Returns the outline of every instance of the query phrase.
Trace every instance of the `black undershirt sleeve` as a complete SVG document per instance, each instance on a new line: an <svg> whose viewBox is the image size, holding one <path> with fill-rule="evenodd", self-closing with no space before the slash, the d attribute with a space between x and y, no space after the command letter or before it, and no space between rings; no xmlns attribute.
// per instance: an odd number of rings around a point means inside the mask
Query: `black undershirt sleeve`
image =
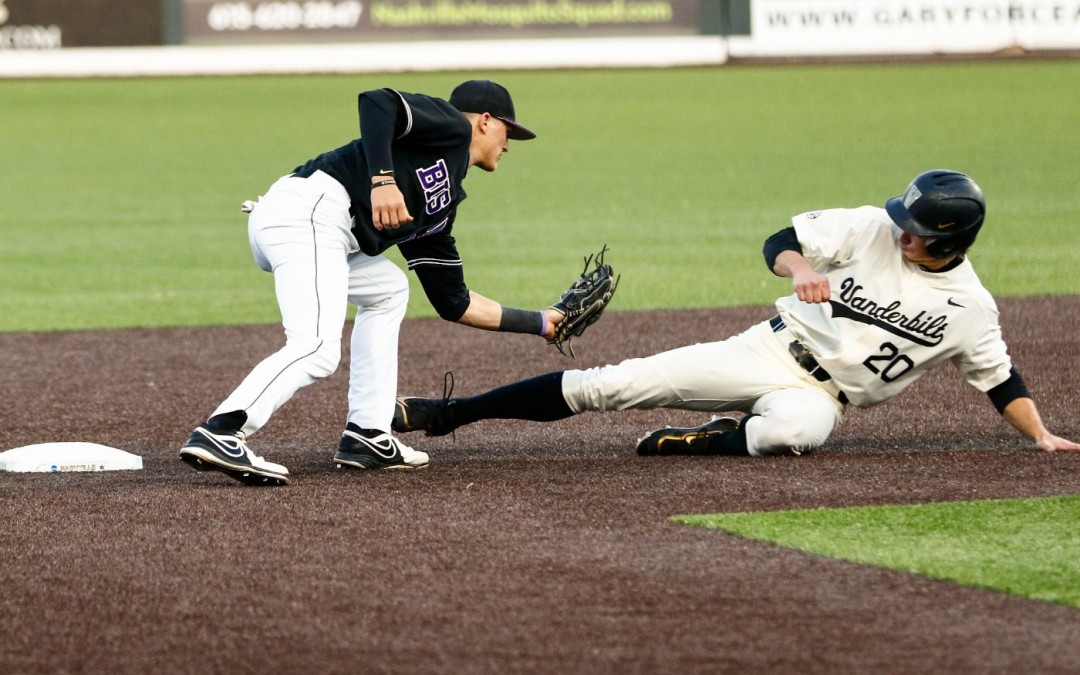
<svg viewBox="0 0 1080 675"><path fill-rule="evenodd" d="M1031 398L1031 394L1022 378L1015 366L1011 368L1009 379L987 391L988 396L999 413L1003 413L1006 406L1014 400L1020 398Z"/></svg>
<svg viewBox="0 0 1080 675"><path fill-rule="evenodd" d="M768 238L765 242L763 250L766 265L773 274L775 274L774 267L778 255L785 251L790 250L802 253L801 245L798 240L795 228L792 226L779 231Z"/></svg>
<svg viewBox="0 0 1080 675"><path fill-rule="evenodd" d="M372 175L389 175L393 168L391 144L395 137L398 119L405 105L395 91L385 89L361 93L358 102L360 131L363 142L363 147L369 170Z"/></svg>

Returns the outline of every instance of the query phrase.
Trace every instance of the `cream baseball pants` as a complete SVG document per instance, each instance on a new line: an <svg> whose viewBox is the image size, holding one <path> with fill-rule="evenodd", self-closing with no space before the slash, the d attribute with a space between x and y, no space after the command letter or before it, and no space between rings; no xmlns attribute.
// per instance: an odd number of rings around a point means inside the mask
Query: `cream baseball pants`
<svg viewBox="0 0 1080 675"><path fill-rule="evenodd" d="M796 363L786 347L793 339L787 328L775 334L767 321L723 341L691 345L646 357L626 360L618 364L563 373L563 396L573 412L663 408L718 412L738 411L758 415L746 421L747 448L752 456L807 452L823 444L842 418L844 406L838 399L839 391L834 383L817 381Z"/></svg>

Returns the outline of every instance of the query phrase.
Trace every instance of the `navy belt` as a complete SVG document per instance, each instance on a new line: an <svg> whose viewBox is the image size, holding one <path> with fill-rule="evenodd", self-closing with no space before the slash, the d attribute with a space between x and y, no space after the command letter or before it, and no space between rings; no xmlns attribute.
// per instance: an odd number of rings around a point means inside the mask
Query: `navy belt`
<svg viewBox="0 0 1080 675"><path fill-rule="evenodd" d="M813 355L800 341L794 340L788 346L788 351L799 365L818 381L823 382L830 380L831 376L817 361ZM769 320L770 326L775 334L784 329L786 325L780 316L776 315ZM841 390L837 397L842 404L847 405L849 401L846 395Z"/></svg>

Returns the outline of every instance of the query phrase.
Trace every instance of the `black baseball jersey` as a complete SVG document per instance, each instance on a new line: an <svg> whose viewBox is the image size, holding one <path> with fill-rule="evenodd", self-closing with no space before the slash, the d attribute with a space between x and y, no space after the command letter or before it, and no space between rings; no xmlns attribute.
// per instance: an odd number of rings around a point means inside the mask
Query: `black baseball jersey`
<svg viewBox="0 0 1080 675"><path fill-rule="evenodd" d="M472 134L469 119L443 99L388 89L363 92L359 97L361 137L337 149L324 153L295 169L294 175L306 177L320 170L335 178L349 193L354 221L353 233L362 251L368 255L377 255L396 245L421 282L426 294L441 317L451 320L457 320L468 307L469 297L456 244L451 234L458 206L467 196L461 184L467 172ZM371 178L380 174L393 175L414 220L395 229L375 230L371 215Z"/></svg>

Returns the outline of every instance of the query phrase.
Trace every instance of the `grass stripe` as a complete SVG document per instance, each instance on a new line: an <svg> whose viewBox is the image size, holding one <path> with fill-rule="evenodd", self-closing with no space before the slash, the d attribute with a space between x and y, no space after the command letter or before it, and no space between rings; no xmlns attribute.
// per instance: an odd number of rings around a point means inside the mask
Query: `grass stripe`
<svg viewBox="0 0 1080 675"><path fill-rule="evenodd" d="M724 531L748 538L838 559L904 571L966 585L1080 608L1080 537L1076 525L1080 520L1080 495L1045 498L998 500L892 506L836 508L771 512L682 515L671 517L674 522Z"/></svg>

